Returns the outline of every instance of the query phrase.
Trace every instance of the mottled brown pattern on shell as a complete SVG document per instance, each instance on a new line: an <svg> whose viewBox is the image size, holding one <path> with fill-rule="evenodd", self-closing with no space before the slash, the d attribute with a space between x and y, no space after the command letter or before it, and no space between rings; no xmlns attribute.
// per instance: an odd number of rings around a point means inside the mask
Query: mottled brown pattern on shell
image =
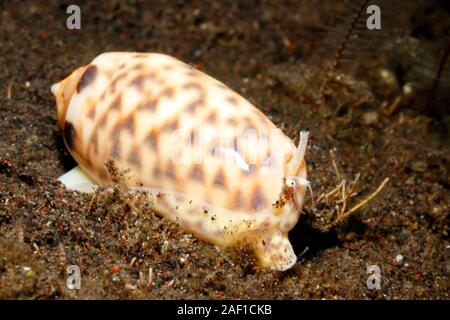
<svg viewBox="0 0 450 320"><path fill-rule="evenodd" d="M122 97L120 93L119 95L116 96L116 97L112 102L109 107L109 110L120 110L121 108L122 101Z"/></svg>
<svg viewBox="0 0 450 320"><path fill-rule="evenodd" d="M145 77L141 74L140 74L134 78L130 83L131 85L136 86L138 90L142 90L145 81Z"/></svg>
<svg viewBox="0 0 450 320"><path fill-rule="evenodd" d="M175 168L172 161L170 159L166 165L166 171L165 173L166 177L173 179L176 179L176 175Z"/></svg>
<svg viewBox="0 0 450 320"><path fill-rule="evenodd" d="M251 199L251 205L249 209L251 209L260 208L265 206L267 201L266 200L264 195L262 191L262 189L260 185L256 185L253 190L252 192Z"/></svg>
<svg viewBox="0 0 450 320"><path fill-rule="evenodd" d="M127 70L125 70L125 71L116 76L112 81L109 87L107 88L113 93L115 93L117 91L117 87L119 82L127 77Z"/></svg>
<svg viewBox="0 0 450 320"><path fill-rule="evenodd" d="M208 123L213 124L216 122L217 118L217 113L213 111L207 116L206 120Z"/></svg>
<svg viewBox="0 0 450 320"><path fill-rule="evenodd" d="M75 140L77 136L77 133L75 128L73 124L67 121L66 121L63 128L63 136L66 143L69 149L75 149L76 145L75 144Z"/></svg>
<svg viewBox="0 0 450 320"><path fill-rule="evenodd" d="M204 181L204 177L203 168L202 166L198 164L194 164L192 167L191 172L189 176L190 178L203 183Z"/></svg>
<svg viewBox="0 0 450 320"><path fill-rule="evenodd" d="M192 114L195 113L197 109L203 107L204 105L204 101L200 99L194 101L189 103L186 108L186 111Z"/></svg>
<svg viewBox="0 0 450 320"><path fill-rule="evenodd" d="M198 92L202 93L202 89L201 85L196 82L192 81L185 83L182 87L183 89L188 90L194 90Z"/></svg>
<svg viewBox="0 0 450 320"><path fill-rule="evenodd" d="M93 134L90 144L90 146L92 149L95 155L99 154L98 153L98 134Z"/></svg>
<svg viewBox="0 0 450 320"><path fill-rule="evenodd" d="M168 122L161 127L161 130L163 130L167 131L172 132L178 128L179 124L178 118L176 116L176 118Z"/></svg>
<svg viewBox="0 0 450 320"><path fill-rule="evenodd" d="M85 88L95 81L97 73L97 68L95 65L91 65L87 67L82 76L77 84L76 89L77 93L79 93Z"/></svg>
<svg viewBox="0 0 450 320"><path fill-rule="evenodd" d="M156 99L152 99L152 100L146 102L141 106L138 108L141 110L155 111L157 108L158 104Z"/></svg>
<svg viewBox="0 0 450 320"><path fill-rule="evenodd" d="M197 92L197 97L192 101L188 103L185 110L189 113L193 114L196 113L197 109L200 108L204 108L205 104L205 95L202 86L197 83L193 81L192 81L185 83L182 87L183 89L188 90L193 90Z"/></svg>
<svg viewBox="0 0 450 320"><path fill-rule="evenodd" d="M145 143L146 143L151 147L153 151L157 153L158 149L158 144L159 134L157 130L153 129L148 133L148 134L145 139Z"/></svg>
<svg viewBox="0 0 450 320"><path fill-rule="evenodd" d="M238 102L237 98L233 96L230 96L226 98L226 102L227 100L231 105L236 106L238 106Z"/></svg>
<svg viewBox="0 0 450 320"><path fill-rule="evenodd" d="M106 88L104 99L98 103L110 104L103 108L99 108L94 116L96 125L94 125L95 135L105 141L98 141L101 153L92 159L96 166L103 161L105 156L115 154L131 164L138 161L137 156L125 148L121 150L120 145L126 141L145 141L141 146L139 162L147 158L146 153L150 152L163 162L152 164L148 170L154 174L143 180L147 187L149 182L158 177L162 178L164 188L172 185L181 192L189 192L190 183L196 183L196 189L201 183L208 192L196 195L206 199L206 194L209 193L209 199L216 204L218 199L214 192L222 192L230 189L232 179L227 177L228 172L222 172L223 176L217 173L206 172L203 164L191 166L183 177L189 178L185 182L176 180L181 178L181 170L178 177L162 157L161 143L167 143L167 136L161 136L161 132L176 129L186 122L178 122L184 116L183 112L195 112L195 121L203 121L214 125L229 126L237 130L241 129L243 125L251 123L250 127L261 127L259 116L253 115L247 118L238 113L227 120L222 118L220 112L215 110L221 106L210 105L211 101L207 94L208 86L203 87L203 77L198 71L182 65L193 77L186 78L186 83L173 87L161 87L161 82L169 83L169 78L160 70L152 75L147 65L141 70L135 70L130 74L131 62L121 70L110 73L114 83L114 91L111 85ZM143 113L142 117L154 117L158 117L162 107L169 105L171 99L178 99L176 90L193 90L187 95L191 97L181 108L160 122L153 124L144 139L134 136L138 133L134 128L134 120L141 125L139 112L145 110L150 112ZM242 212L247 211L252 203L265 203L250 189L230 192L230 201L226 203L220 202L220 206ZM125 117L118 112L126 110L122 104L126 103L122 98L122 89L131 85L136 86L137 90L145 90L138 106L134 107L134 111L129 111L137 117ZM229 96L233 91L223 84L210 83L227 92L219 93L232 105L236 104L241 105L239 97ZM243 169L239 178L246 179L258 179L257 171L252 168L252 173L246 173ZM237 140L230 140L230 146L240 154L246 149L238 150ZM170 72L179 72L179 66L175 65ZM107 139L106 128L109 128L111 140ZM102 143L110 147L109 151L103 149ZM158 78L158 84L151 83ZM120 95L114 97L113 91ZM191 133L191 141L194 142L194 138ZM108 113L112 110L117 112ZM272 123L266 119L265 122Z"/></svg>
<svg viewBox="0 0 450 320"><path fill-rule="evenodd" d="M129 162L133 165L138 166L136 167L141 167L141 160L140 147L137 145L135 145L133 146L128 158L128 162Z"/></svg>
<svg viewBox="0 0 450 320"><path fill-rule="evenodd" d="M226 189L227 188L226 179L223 169L224 168L220 168L218 172L217 172L213 182L214 185L219 187L222 188Z"/></svg>
<svg viewBox="0 0 450 320"><path fill-rule="evenodd" d="M175 94L175 92L173 88L172 87L168 87L166 88L161 92L159 96L162 98L163 97L171 99L174 98Z"/></svg>
<svg viewBox="0 0 450 320"><path fill-rule="evenodd" d="M133 136L135 129L134 113L132 112L120 122L119 121L118 127L119 125L119 130L122 129L129 131Z"/></svg>
<svg viewBox="0 0 450 320"><path fill-rule="evenodd" d="M159 165L156 165L153 169L153 175L156 179L157 178L161 177L161 168L160 170Z"/></svg>

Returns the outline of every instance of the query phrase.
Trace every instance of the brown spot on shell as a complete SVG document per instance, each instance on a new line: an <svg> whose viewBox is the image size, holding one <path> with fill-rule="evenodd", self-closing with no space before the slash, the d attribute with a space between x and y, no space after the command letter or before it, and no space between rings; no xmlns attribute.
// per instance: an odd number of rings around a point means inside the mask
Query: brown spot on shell
<svg viewBox="0 0 450 320"><path fill-rule="evenodd" d="M91 146L93 149L94 154L98 154L98 133L96 130L93 135L91 141Z"/></svg>
<svg viewBox="0 0 450 320"><path fill-rule="evenodd" d="M152 149L156 151L158 148L158 134L155 130L151 130L150 132L145 139L145 142L149 144L152 148Z"/></svg>
<svg viewBox="0 0 450 320"><path fill-rule="evenodd" d="M128 158L128 162L129 162L134 165L139 167L141 166L141 162L140 151L139 147L135 145L136 146L133 146Z"/></svg>
<svg viewBox="0 0 450 320"><path fill-rule="evenodd" d="M143 75L139 75L131 81L131 85L136 86L140 91L143 87L143 86L145 79Z"/></svg>
<svg viewBox="0 0 450 320"><path fill-rule="evenodd" d="M86 87L90 85L95 79L97 74L97 67L94 65L89 65L91 66L87 67L77 84L76 90L79 93Z"/></svg>
<svg viewBox="0 0 450 320"><path fill-rule="evenodd" d="M192 82L188 82L183 85L183 89L188 90L194 90L198 91L198 97L187 105L186 110L187 112L191 113L195 113L196 109L205 105L204 98L204 94L202 88L198 83L191 81Z"/></svg>
<svg viewBox="0 0 450 320"><path fill-rule="evenodd" d="M173 131L177 129L179 125L178 120L179 119L175 119L167 123L161 128L162 130Z"/></svg>
<svg viewBox="0 0 450 320"><path fill-rule="evenodd" d="M217 114L215 112L211 112L209 116L206 119L207 122L211 124L214 124L215 123L217 118Z"/></svg>
<svg viewBox="0 0 450 320"><path fill-rule="evenodd" d="M156 177L160 177L161 175L161 171L159 167L157 166L155 166L153 170L153 176Z"/></svg>
<svg viewBox="0 0 450 320"><path fill-rule="evenodd" d="M223 169L221 168L216 175L213 182L215 186L224 187L222 188L227 188L226 182L226 178L224 174Z"/></svg>
<svg viewBox="0 0 450 320"><path fill-rule="evenodd" d="M113 100L113 101L110 106L109 109L112 110L120 110L121 108L122 98L120 94Z"/></svg>
<svg viewBox="0 0 450 320"><path fill-rule="evenodd" d="M175 92L173 88L169 87L165 89L160 93L160 97L173 98L173 97L175 94Z"/></svg>
<svg viewBox="0 0 450 320"><path fill-rule="evenodd" d="M196 90L200 92L202 92L202 88L198 83L194 82L188 82L184 84L182 88L186 90Z"/></svg>
<svg viewBox="0 0 450 320"><path fill-rule="evenodd" d="M249 209L252 209L264 207L264 206L266 203L266 201L264 195L260 186L258 184L253 190L251 198L251 208Z"/></svg>
<svg viewBox="0 0 450 320"><path fill-rule="evenodd" d="M75 149L75 140L77 136L77 133L74 126L71 122L65 121L65 123L63 129L63 136L66 143L69 149Z"/></svg>
<svg viewBox="0 0 450 320"><path fill-rule="evenodd" d="M120 123L120 127L125 129L129 131L133 134L134 132L134 123L135 125L134 118L134 114L132 113L127 117Z"/></svg>
<svg viewBox="0 0 450 320"><path fill-rule="evenodd" d="M174 179L175 177L175 171L174 166L172 162L173 161L169 161L167 165L166 171L165 173L166 177Z"/></svg>
<svg viewBox="0 0 450 320"><path fill-rule="evenodd" d="M204 103L203 99L198 99L192 102L187 105L186 111L190 113L195 113L197 108L202 107L203 107Z"/></svg>
<svg viewBox="0 0 450 320"><path fill-rule="evenodd" d="M126 77L126 72L124 72L122 73L115 78L111 83L110 87L112 92L114 93L116 91L117 83Z"/></svg>
<svg viewBox="0 0 450 320"><path fill-rule="evenodd" d="M204 175L202 166L199 164L194 164L190 174L189 177L200 182L203 182L204 180Z"/></svg>
<svg viewBox="0 0 450 320"><path fill-rule="evenodd" d="M152 101L149 101L143 104L140 108L142 110L144 110L155 111L157 107L157 102L154 100L150 100Z"/></svg>
<svg viewBox="0 0 450 320"><path fill-rule="evenodd" d="M230 96L226 99L231 105L236 106L238 105L238 101L237 98L233 96Z"/></svg>

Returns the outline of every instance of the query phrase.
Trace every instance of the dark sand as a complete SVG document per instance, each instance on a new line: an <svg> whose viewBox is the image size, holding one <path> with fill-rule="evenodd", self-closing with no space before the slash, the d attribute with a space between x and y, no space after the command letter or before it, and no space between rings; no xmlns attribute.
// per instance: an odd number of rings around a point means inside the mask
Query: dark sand
<svg viewBox="0 0 450 320"><path fill-rule="evenodd" d="M389 114L389 107L401 89L396 85L411 66L402 66L392 37L381 40L393 48L388 54L376 54L369 59L357 57L350 61L360 71L342 74L343 82L329 81L320 96L318 88L324 72L316 71L324 65L311 58L322 46L323 33L318 32L322 25L335 23L326 14L344 6L334 1L278 1L261 4L245 1L238 5L231 1L174 1L169 5L124 5L114 1L101 5L81 2L82 30L70 31L65 28L67 3L4 1L0 8L0 298L40 299L63 298L177 299L181 298L358 299L449 299L449 210L450 164L448 137L448 99L435 108L438 117L427 116L421 108L426 91L414 91L410 100ZM153 215L145 200L116 185L113 192L102 190L95 196L68 191L55 179L75 165L65 148L56 120L55 105L49 86L104 51L157 51L173 55L201 69L227 84L254 103L293 139L297 141L299 129L308 128L311 137L306 155L311 180L316 198L332 189L343 179L336 176L329 151L333 148L339 170L349 181L360 173L360 180L348 207L355 205L376 189L387 176L390 180L378 196L346 220L334 227L329 224L336 219L337 198L323 198L313 207L309 199L299 223L290 235L294 248L301 257L296 265L287 272L264 271L255 267L252 255L242 248L220 252L213 246L198 240L175 225ZM443 44L440 37L450 21L443 5L417 1L396 13L396 20L429 48L433 59L437 59ZM78 265L82 273L81 290L70 290L66 287L67 265ZM381 270L381 290L369 290L366 286L368 265L378 265ZM379 76L381 66L393 72L393 83ZM148 276L150 267L152 271L152 282Z"/></svg>

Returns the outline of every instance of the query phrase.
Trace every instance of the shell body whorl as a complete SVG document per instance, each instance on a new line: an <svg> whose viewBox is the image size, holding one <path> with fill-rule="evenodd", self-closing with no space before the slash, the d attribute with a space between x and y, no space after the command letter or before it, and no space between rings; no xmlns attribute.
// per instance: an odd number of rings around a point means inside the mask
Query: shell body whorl
<svg viewBox="0 0 450 320"><path fill-rule="evenodd" d="M300 209L288 199L285 205L274 206L282 198L287 166L296 154L298 148L265 115L245 99L222 83L170 56L154 53L118 53L99 54L89 65L80 68L67 78L51 88L57 99L58 115L67 149L86 173L99 183L109 183L110 179L104 164L106 160L113 158L121 169L129 169L127 183L132 187L141 187L155 192L155 210L179 223L182 227L207 240L219 244L228 245L241 241L251 242L263 266L283 270L291 266L295 260L287 237L287 231L280 226L281 221L289 221L289 229L297 222ZM306 165L302 158L296 175L306 180ZM302 202L305 192L303 187L295 191ZM278 247L291 250L284 258ZM269 242L263 247L260 242Z"/></svg>

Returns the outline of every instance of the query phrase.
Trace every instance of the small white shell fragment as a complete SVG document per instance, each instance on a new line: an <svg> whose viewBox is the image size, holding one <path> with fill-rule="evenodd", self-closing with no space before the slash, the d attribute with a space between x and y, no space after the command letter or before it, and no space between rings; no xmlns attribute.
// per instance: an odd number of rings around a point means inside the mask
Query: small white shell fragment
<svg viewBox="0 0 450 320"><path fill-rule="evenodd" d="M50 88L57 101L58 119L67 148L81 168L60 178L68 188L78 188L92 182L99 184L112 182L103 163L113 158L121 170L129 169L126 182L130 187L147 191L152 200L153 210L177 223L200 238L222 247L246 243L253 248L261 267L276 270L285 270L293 266L297 259L287 236L298 221L306 191L306 164L303 158L308 137L306 132L302 132L298 148L256 107L221 82L168 55L153 53L112 52L99 55L89 64L75 70L70 76Z"/></svg>

